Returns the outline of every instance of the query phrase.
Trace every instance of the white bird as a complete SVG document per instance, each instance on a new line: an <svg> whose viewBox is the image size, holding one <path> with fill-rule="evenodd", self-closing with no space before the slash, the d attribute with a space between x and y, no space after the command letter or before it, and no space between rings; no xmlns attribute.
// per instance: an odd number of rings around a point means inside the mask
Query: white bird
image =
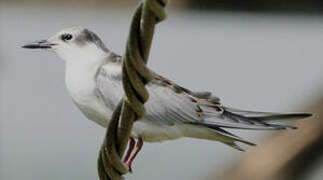
<svg viewBox="0 0 323 180"><path fill-rule="evenodd" d="M151 142L157 142L185 137L205 139L218 141L237 149L242 150L235 142L241 142L250 145L254 145L253 143L246 141L227 131L227 129L275 130L288 129L294 129L294 127L286 125L273 124L273 122L280 120L291 120L305 118L311 115L307 113L298 113L288 114L261 112L256 112L240 110L223 106L218 98L214 96L209 92L194 92L180 86L156 73L152 72L154 79L147 86L150 97L148 101L145 105L146 113L145 117L135 122L132 130L128 152L124 160L130 168L133 160L143 145L142 141ZM119 101L121 100L124 94L121 80L122 76L121 68L122 58L108 49L96 34L84 28L76 27L61 30L49 39L25 45L24 48L38 48L49 49L55 51L59 57L65 61L66 67L65 79L67 88L74 102L86 117L104 127L107 127L110 118ZM132 155L135 144L135 139L138 139L136 151Z"/></svg>

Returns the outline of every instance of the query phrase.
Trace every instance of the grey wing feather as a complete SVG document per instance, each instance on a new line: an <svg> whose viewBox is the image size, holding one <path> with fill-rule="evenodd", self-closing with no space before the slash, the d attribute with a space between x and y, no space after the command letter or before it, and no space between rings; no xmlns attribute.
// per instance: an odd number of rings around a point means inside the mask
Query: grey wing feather
<svg viewBox="0 0 323 180"><path fill-rule="evenodd" d="M149 92L149 101L145 105L146 111L146 115L145 119L150 120L154 120L155 124L157 122L161 124L173 125L177 123L182 123L193 122L201 120L197 112L197 108L192 102L184 93L176 93L173 89L163 85L157 80L152 80L154 81L147 85L147 88Z"/></svg>
<svg viewBox="0 0 323 180"><path fill-rule="evenodd" d="M146 112L145 120L163 125L173 125L177 123L187 123L205 126L213 129L224 128L251 129L281 129L294 128L289 126L272 124L269 122L279 120L287 120L304 118L310 116L310 114L284 114L276 113L256 112L240 110L222 106L218 97L212 96L212 93L208 92L194 92L182 87L167 79L153 72L154 80L147 85L147 87L150 97L147 103L145 104ZM103 66L98 72L96 76L97 88L108 107L113 110L123 95L121 80L121 57L113 55L108 62L118 66L119 71L116 73L112 73L105 69L110 66Z"/></svg>
<svg viewBox="0 0 323 180"><path fill-rule="evenodd" d="M214 114L209 110L208 115L204 122L198 122L193 124L199 124L208 127L212 128L216 127L227 128L239 129L262 130L276 130L291 129L295 129L295 127L287 125L275 124L275 122L287 120L293 120L302 119L311 116L311 114L305 113L295 113L285 114L281 113L261 112L247 111L230 108L222 106L223 112L221 116ZM203 110L203 105L202 108Z"/></svg>
<svg viewBox="0 0 323 180"><path fill-rule="evenodd" d="M179 92L179 89L175 90L174 88L179 88L179 86L173 87L170 86L170 82L166 79L162 80L155 78L152 82L148 83L146 87L149 93L149 100L145 105L146 111L146 115L143 120L147 121L150 123L162 125L174 125L177 123L182 123L180 124L191 122L200 121L201 118L197 112L198 108L191 100L184 91ZM111 61L107 61L107 64L103 65L98 71L95 77L96 85L96 93L104 103L109 109L113 110L124 95L122 87L121 79L121 69L120 62ZM112 73L111 67L116 66L114 65L118 66L118 72Z"/></svg>

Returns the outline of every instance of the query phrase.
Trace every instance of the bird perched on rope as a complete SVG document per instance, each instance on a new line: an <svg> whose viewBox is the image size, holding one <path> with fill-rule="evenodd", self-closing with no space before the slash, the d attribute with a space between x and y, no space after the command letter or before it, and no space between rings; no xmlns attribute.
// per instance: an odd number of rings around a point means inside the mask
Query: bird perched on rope
<svg viewBox="0 0 323 180"><path fill-rule="evenodd" d="M311 114L303 113L284 114L280 113L257 112L241 110L228 107L221 104L219 98L213 95L209 92L194 92L188 89L184 88L165 78L151 71L154 78L147 86L150 96L148 101L145 105L146 113L145 117L135 122L132 131L128 151L124 160L130 168L133 160L141 149L143 142L157 142L185 137L205 139L218 141L239 150L244 150L235 142L239 142L254 146L254 144L243 139L229 132L228 129L269 130L273 130L294 129L295 127L274 123L283 120L293 120L305 118ZM104 127L108 126L110 118L114 110L124 95L122 84L122 58L108 49L97 35L87 29L78 27L74 27L60 31L49 39L25 45L24 48L36 49L36 48L53 50L66 64L66 74L65 79L67 88L74 102L86 117Z"/></svg>

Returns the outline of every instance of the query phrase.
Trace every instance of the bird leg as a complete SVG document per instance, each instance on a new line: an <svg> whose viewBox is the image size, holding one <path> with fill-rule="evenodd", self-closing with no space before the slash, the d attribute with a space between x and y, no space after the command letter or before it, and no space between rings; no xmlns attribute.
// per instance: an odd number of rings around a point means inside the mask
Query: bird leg
<svg viewBox="0 0 323 180"><path fill-rule="evenodd" d="M130 137L129 145L128 150L123 162L126 163L129 159L132 153L135 146L135 142L136 143L134 139L135 138Z"/></svg>
<svg viewBox="0 0 323 180"><path fill-rule="evenodd" d="M143 145L143 141L142 138L138 138L138 140L136 144L136 149L134 154L129 158L128 159L125 163L126 163L129 168L129 171L132 172L132 163L134 159L135 159L137 155L140 151L141 150Z"/></svg>

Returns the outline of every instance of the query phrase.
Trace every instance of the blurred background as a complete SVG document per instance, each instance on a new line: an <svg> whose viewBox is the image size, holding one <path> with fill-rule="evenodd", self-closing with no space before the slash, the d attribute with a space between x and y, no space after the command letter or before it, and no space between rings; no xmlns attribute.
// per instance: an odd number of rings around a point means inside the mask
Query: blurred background
<svg viewBox="0 0 323 180"><path fill-rule="evenodd" d="M323 162L321 157L323 146L323 125L321 118L323 103L323 63L322 58L323 34L322 1L314 0L270 0L266 1L258 0L178 0L172 1L168 9L168 19L158 26L154 39L149 65L154 70L188 88L195 90L209 90L221 98L223 104L243 109L266 111L291 112L299 111L314 112L314 117L296 123L300 130L283 132L235 131L239 136L258 144L258 147L245 147L247 151L242 153L216 142L190 139L183 139L161 143L146 144L134 164L134 173L126 176L128 180L165 179L207 180L218 179L303 179L316 180L323 179ZM54 1L38 0L0 0L0 180L31 180L46 179L50 180L97 179L96 161L99 149L104 137L105 129L86 119L73 104L65 88L64 79L64 63L54 53L46 51L33 51L20 48L25 43L46 38L63 28L74 26L85 26L97 33L111 50L119 54L123 53L132 15L138 2L134 0L91 0L58 0ZM178 68L185 63L185 68Z"/></svg>

